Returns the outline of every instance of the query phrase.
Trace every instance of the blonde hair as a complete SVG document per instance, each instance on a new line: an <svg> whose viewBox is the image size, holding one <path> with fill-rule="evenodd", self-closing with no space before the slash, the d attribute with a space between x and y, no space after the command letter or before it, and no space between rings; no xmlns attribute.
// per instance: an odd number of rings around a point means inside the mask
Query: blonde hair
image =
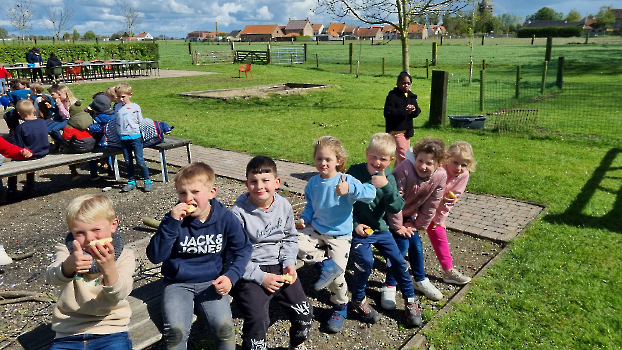
<svg viewBox="0 0 622 350"><path fill-rule="evenodd" d="M114 221L116 217L112 201L107 196L100 194L86 194L72 200L68 207L66 218L67 225L70 226L77 220L87 223L92 223L104 219L110 222Z"/></svg>
<svg viewBox="0 0 622 350"><path fill-rule="evenodd" d="M44 91L44 85L38 82L33 82L35 83L31 83L30 87L31 91L33 91L37 94L42 94Z"/></svg>
<svg viewBox="0 0 622 350"><path fill-rule="evenodd" d="M69 88L70 87L68 87L64 85L60 85L58 88L58 93L61 94L66 94L68 102L73 105L77 100L77 99Z"/></svg>
<svg viewBox="0 0 622 350"><path fill-rule="evenodd" d="M413 153L415 154L415 158L420 152L432 154L434 161L438 164L442 163L446 160L447 154L445 148L445 143L441 139L437 138L426 137L416 143L413 147Z"/></svg>
<svg viewBox="0 0 622 350"><path fill-rule="evenodd" d="M393 136L387 133L375 133L371 138L369 144L367 148L369 150L374 150L382 154L382 155L394 157L396 150L396 144L395 140Z"/></svg>
<svg viewBox="0 0 622 350"><path fill-rule="evenodd" d="M105 93L109 99L113 102L117 101L116 100L116 95L117 97L116 91L116 87L114 86L112 86L108 88Z"/></svg>
<svg viewBox="0 0 622 350"><path fill-rule="evenodd" d="M116 95L124 94L132 94L132 89L130 85L126 83L120 83L116 85L115 90Z"/></svg>
<svg viewBox="0 0 622 350"><path fill-rule="evenodd" d="M199 182L203 183L206 187L213 187L215 182L215 174L213 169L208 165L202 162L195 162L182 167L176 175L175 180L175 184L176 188L181 185L194 182Z"/></svg>
<svg viewBox="0 0 622 350"><path fill-rule="evenodd" d="M447 152L448 154L448 158L457 155L463 158L467 163L467 168L470 172L474 172L476 167L476 163L473 152L472 147L468 142L464 141L457 141L450 145Z"/></svg>
<svg viewBox="0 0 622 350"><path fill-rule="evenodd" d="M16 109L18 113L22 119L27 117L30 116L34 116L35 110L33 103L30 100L26 99L22 99L18 101L16 105Z"/></svg>
<svg viewBox="0 0 622 350"><path fill-rule="evenodd" d="M337 160L341 163L337 165L336 170L339 172L345 172L347 160L347 153L341 143L338 139L331 136L322 136L315 141L314 146L314 150L313 157L315 160L315 156L318 150L322 148L327 148L334 152Z"/></svg>

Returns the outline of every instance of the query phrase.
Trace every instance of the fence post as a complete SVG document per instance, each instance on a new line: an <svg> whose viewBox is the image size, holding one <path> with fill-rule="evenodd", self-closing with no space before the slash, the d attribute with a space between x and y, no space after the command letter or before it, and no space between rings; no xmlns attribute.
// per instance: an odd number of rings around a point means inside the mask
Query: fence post
<svg viewBox="0 0 622 350"><path fill-rule="evenodd" d="M430 74L429 65L430 67L429 63L429 59L426 59L426 79L429 79L429 72Z"/></svg>
<svg viewBox="0 0 622 350"><path fill-rule="evenodd" d="M234 51L235 51L235 42L233 41L230 42L231 46L231 50Z"/></svg>
<svg viewBox="0 0 622 350"><path fill-rule="evenodd" d="M486 68L486 62L485 58L482 62L482 70L485 70Z"/></svg>
<svg viewBox="0 0 622 350"><path fill-rule="evenodd" d="M547 61L544 61L543 68L542 76L541 93L543 95L545 90L546 80L547 71L548 63Z"/></svg>
<svg viewBox="0 0 622 350"><path fill-rule="evenodd" d="M481 70L480 73L480 111L483 112L485 108L485 70Z"/></svg>
<svg viewBox="0 0 622 350"><path fill-rule="evenodd" d="M481 45L484 46L485 35L486 34L482 33L482 41Z"/></svg>
<svg viewBox="0 0 622 350"><path fill-rule="evenodd" d="M545 61L549 62L551 59L552 41L553 38L551 37L547 37L547 41L545 55Z"/></svg>
<svg viewBox="0 0 622 350"><path fill-rule="evenodd" d="M270 64L271 62L271 46L268 42L267 47L267 63Z"/></svg>
<svg viewBox="0 0 622 350"><path fill-rule="evenodd" d="M304 61L305 63L308 59L307 60L308 49L307 45L309 44L305 43L304 44Z"/></svg>
<svg viewBox="0 0 622 350"><path fill-rule="evenodd" d="M535 35L536 34L532 35L531 45L534 45Z"/></svg>
<svg viewBox="0 0 622 350"><path fill-rule="evenodd" d="M345 37L342 37L342 45L345 45Z"/></svg>
<svg viewBox="0 0 622 350"><path fill-rule="evenodd" d="M197 57L197 52L195 51L193 52L192 53L192 63L193 65L197 65L198 62Z"/></svg>
<svg viewBox="0 0 622 350"><path fill-rule="evenodd" d="M371 45L373 45L374 38L372 36L371 41Z"/></svg>
<svg viewBox="0 0 622 350"><path fill-rule="evenodd" d="M437 44L438 43L434 42L432 44L432 58L431 63L432 61L432 66L436 66L437 64Z"/></svg>
<svg viewBox="0 0 622 350"><path fill-rule="evenodd" d="M349 43L349 57L350 73L352 73L353 65L353 42Z"/></svg>
<svg viewBox="0 0 622 350"><path fill-rule="evenodd" d="M290 65L294 66L293 65L293 53L290 53Z"/></svg>
<svg viewBox="0 0 622 350"><path fill-rule="evenodd" d="M518 99L519 99L520 95L520 90L521 72L521 65L517 66L516 81L516 85L515 98Z"/></svg>
<svg viewBox="0 0 622 350"><path fill-rule="evenodd" d="M558 57L557 77L556 85L561 89L563 86L563 79L564 71L565 57L561 56L563 57Z"/></svg>
<svg viewBox="0 0 622 350"><path fill-rule="evenodd" d="M440 42L441 47L443 44L443 37L441 33Z"/></svg>
<svg viewBox="0 0 622 350"><path fill-rule="evenodd" d="M192 54L192 44L190 41L188 44L189 54Z"/></svg>
<svg viewBox="0 0 622 350"><path fill-rule="evenodd" d="M384 77L385 73L385 59L383 56L382 61L382 74Z"/></svg>
<svg viewBox="0 0 622 350"><path fill-rule="evenodd" d="M587 32L586 31L585 44L588 44L589 33Z"/></svg>
<svg viewBox="0 0 622 350"><path fill-rule="evenodd" d="M434 125L446 125L446 114L447 92L447 88L449 73L448 71L435 70L432 72L431 93L429 119L429 124Z"/></svg>
<svg viewBox="0 0 622 350"><path fill-rule="evenodd" d="M318 54L316 54L316 68L319 68L319 61Z"/></svg>
<svg viewBox="0 0 622 350"><path fill-rule="evenodd" d="M356 75L357 79L359 77L360 61L357 60L357 64Z"/></svg>

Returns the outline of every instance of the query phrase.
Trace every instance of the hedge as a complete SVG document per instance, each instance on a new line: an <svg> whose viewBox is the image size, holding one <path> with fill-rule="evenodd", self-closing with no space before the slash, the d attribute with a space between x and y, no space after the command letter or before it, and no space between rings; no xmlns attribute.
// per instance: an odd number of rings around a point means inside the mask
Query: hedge
<svg viewBox="0 0 622 350"><path fill-rule="evenodd" d="M579 37L583 36L583 28L580 26L573 26L569 27L550 27L534 28L528 27L519 29L516 37L523 38L530 38L534 36L539 37Z"/></svg>
<svg viewBox="0 0 622 350"><path fill-rule="evenodd" d="M44 61L49 57L50 53L54 52L62 61L71 62L78 60L86 60L84 61L113 59L120 60L159 60L159 48L157 43L153 42L141 42L139 43L105 44L106 45L90 44L73 44L51 45L42 45L38 46ZM26 55L32 49L33 45L25 46L12 46L0 46L0 62L8 64L21 63L26 62Z"/></svg>

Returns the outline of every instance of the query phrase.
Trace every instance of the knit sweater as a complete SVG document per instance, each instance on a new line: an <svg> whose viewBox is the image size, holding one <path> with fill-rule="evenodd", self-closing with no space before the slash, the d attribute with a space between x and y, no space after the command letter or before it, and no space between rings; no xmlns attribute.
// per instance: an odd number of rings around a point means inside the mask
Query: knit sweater
<svg viewBox="0 0 622 350"><path fill-rule="evenodd" d="M33 154L32 158L34 159L43 157L47 155L49 151L49 146L47 126L45 120L39 118L32 120L24 120L24 122L17 126L15 130L15 144L20 147L27 148L31 150Z"/></svg>
<svg viewBox="0 0 622 350"><path fill-rule="evenodd" d="M134 103L127 103L129 104L122 105L116 112L115 118L117 126L117 130L119 135L121 139L130 139L137 138L136 136L140 137L141 133L140 128L140 123L143 119L141 109L139 105Z"/></svg>
<svg viewBox="0 0 622 350"><path fill-rule="evenodd" d="M52 328L56 333L56 339L77 334L109 334L127 331L131 313L131 309L127 298L133 287L133 275L136 265L134 251L125 247L115 263L119 277L116 283L112 286L104 286L101 273L83 275L79 274L70 278L65 277L62 272L62 264L70 254L66 246L58 243L55 247L56 260L47 268L46 275L47 283L60 287L60 293L52 315Z"/></svg>

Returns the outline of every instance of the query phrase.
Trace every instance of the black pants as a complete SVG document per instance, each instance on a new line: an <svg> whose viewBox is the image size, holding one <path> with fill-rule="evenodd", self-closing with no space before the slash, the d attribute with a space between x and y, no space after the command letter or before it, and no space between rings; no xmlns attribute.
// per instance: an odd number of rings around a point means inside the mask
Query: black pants
<svg viewBox="0 0 622 350"><path fill-rule="evenodd" d="M242 339L242 349L262 349L267 348L266 339L266 334L270 325L269 304L272 299L287 310L291 324L289 333L291 346L295 347L301 344L307 339L312 326L313 314L313 307L304 292L298 278L292 285L284 284L276 293L271 293L253 281L238 280L232 292L236 304L244 319ZM283 274L281 266L273 265L269 266L261 266L262 271L277 274Z"/></svg>

